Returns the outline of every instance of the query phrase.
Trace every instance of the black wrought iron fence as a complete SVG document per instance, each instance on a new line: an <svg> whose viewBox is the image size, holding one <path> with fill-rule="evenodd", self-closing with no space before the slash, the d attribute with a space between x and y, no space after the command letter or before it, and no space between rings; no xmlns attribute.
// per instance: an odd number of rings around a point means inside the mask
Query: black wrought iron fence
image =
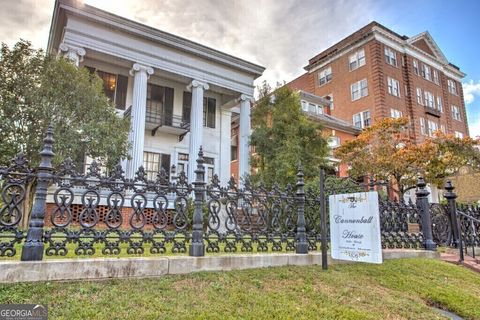
<svg viewBox="0 0 480 320"><path fill-rule="evenodd" d="M387 184L372 180L365 184L348 179L339 180L325 177L322 170L319 188L305 190L302 171L298 170L296 186L290 185L283 189L275 185L271 188L252 184L247 178L240 187L232 178L226 186L222 186L217 176L205 183L205 168L201 149L198 156L195 181L188 181L184 172L176 173L174 169L168 174L162 168L154 180L150 180L141 166L133 178L127 178L120 165L107 175L102 173L98 164L92 163L86 173L77 171L71 160L67 159L55 169L51 166L53 141L51 127L46 137L39 167L32 171L23 155L17 156L9 167L0 168L2 195L0 206L0 256L13 256L22 250L22 260L42 260L44 254L48 256L76 255L80 256L134 254L187 254L197 256L213 253L294 251L298 253L321 250L325 257L329 239L328 195L373 190ZM421 219L426 214L421 205L380 199L380 212L383 248L418 248L426 246L426 240L431 239L422 227L426 222ZM36 182L35 197L30 218L25 215L26 188L33 178ZM425 184L419 179L418 201L425 201ZM29 229L21 228L20 219L29 219Z"/></svg>
<svg viewBox="0 0 480 320"><path fill-rule="evenodd" d="M468 254L475 258L476 254L475 249L480 246L480 208L479 204L460 204L456 203L457 196L454 191L454 187L450 181L447 181L444 188L446 191L444 196L447 200L447 204L439 204L431 207L431 212L433 224L433 235L436 242L443 245L458 248L459 251L460 261L464 261L464 255Z"/></svg>

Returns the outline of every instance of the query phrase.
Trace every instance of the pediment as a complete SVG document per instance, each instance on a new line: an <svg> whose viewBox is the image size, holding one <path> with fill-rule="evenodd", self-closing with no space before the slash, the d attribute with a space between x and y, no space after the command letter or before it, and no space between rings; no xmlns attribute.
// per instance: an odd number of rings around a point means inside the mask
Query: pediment
<svg viewBox="0 0 480 320"><path fill-rule="evenodd" d="M438 59L444 63L448 63L448 61L440 49L431 36L428 32L424 32L407 40L408 43L412 46L437 59Z"/></svg>
<svg viewBox="0 0 480 320"><path fill-rule="evenodd" d="M427 43L424 39L420 39L412 43L412 45L429 54L433 56L435 56L435 54Z"/></svg>

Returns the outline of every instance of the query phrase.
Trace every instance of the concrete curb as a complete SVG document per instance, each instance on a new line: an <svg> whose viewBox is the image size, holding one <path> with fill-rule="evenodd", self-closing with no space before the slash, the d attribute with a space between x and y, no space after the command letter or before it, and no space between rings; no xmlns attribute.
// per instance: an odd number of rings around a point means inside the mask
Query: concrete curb
<svg viewBox="0 0 480 320"><path fill-rule="evenodd" d="M221 271L294 265L300 266L315 265L321 265L321 253L315 252L304 255L298 255L294 253L246 254L221 255L200 257L178 256L172 256L149 258L108 258L74 259L63 259L25 262L19 261L0 261L0 283L10 283L44 281L87 280L99 279L156 277L171 274L183 274L204 271ZM383 259L424 258L439 259L441 255L437 252L418 250L394 250L383 250ZM329 264L349 263L350 262L334 260L329 255Z"/></svg>

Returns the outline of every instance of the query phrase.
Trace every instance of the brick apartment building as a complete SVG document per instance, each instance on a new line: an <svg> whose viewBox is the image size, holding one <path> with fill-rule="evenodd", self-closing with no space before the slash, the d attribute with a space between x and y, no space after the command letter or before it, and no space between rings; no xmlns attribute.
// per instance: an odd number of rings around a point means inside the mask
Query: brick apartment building
<svg viewBox="0 0 480 320"><path fill-rule="evenodd" d="M411 119L411 137L419 143L438 130L460 137L469 136L461 79L466 75L447 60L428 32L424 32L414 37L401 36L376 22L372 22L311 59L305 69L306 73L287 84L291 88L305 91L321 97L330 97L335 107L331 109L331 115L349 122L359 128L368 127L378 119L405 116Z"/></svg>

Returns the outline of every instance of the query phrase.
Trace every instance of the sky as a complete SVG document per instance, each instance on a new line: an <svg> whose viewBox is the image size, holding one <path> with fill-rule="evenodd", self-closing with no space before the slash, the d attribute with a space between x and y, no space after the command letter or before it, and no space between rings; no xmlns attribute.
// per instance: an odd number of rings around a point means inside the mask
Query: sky
<svg viewBox="0 0 480 320"><path fill-rule="evenodd" d="M463 81L464 94L471 137L480 136L480 42L477 37L480 30L480 1L474 0L467 1L421 0L388 1L380 0L182 0L82 0L88 4L211 47L266 67L263 76L255 81L258 85L264 80L274 86L277 82L290 81L304 72L303 68L312 57L373 20L402 35L413 36L427 30L450 62L458 66L467 74ZM22 38L30 41L38 48L46 48L54 0L0 0L1 7L0 16L0 40L10 45Z"/></svg>

